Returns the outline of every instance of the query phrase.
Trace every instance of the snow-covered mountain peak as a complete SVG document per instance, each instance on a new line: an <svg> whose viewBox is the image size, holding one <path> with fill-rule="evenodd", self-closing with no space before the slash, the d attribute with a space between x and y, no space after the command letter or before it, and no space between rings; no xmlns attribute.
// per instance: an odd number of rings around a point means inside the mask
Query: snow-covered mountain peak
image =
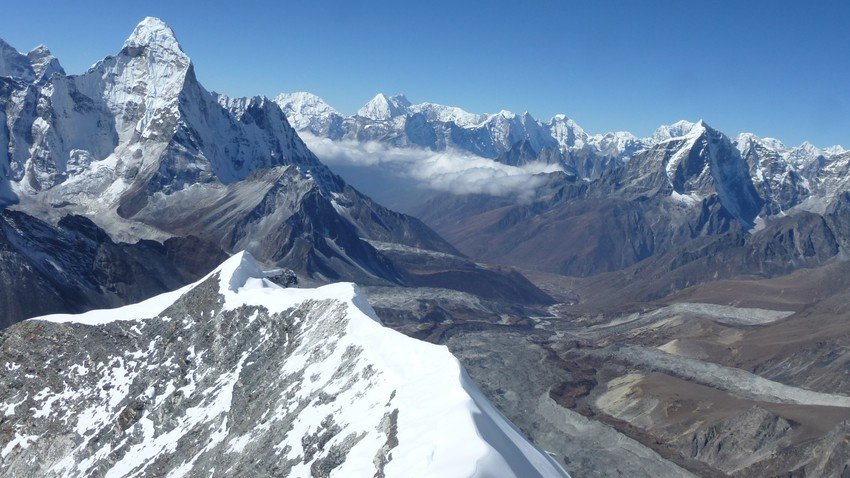
<svg viewBox="0 0 850 478"><path fill-rule="evenodd" d="M549 120L549 125L563 124L580 131L584 132L583 128L575 121L571 118L564 114L556 114Z"/></svg>
<svg viewBox="0 0 850 478"><path fill-rule="evenodd" d="M791 149L791 154L798 157L805 156L815 157L818 156L823 155L823 151L809 141L805 141L798 146Z"/></svg>
<svg viewBox="0 0 850 478"><path fill-rule="evenodd" d="M411 103L404 94L398 94L390 97L390 101L394 104L398 105L400 107L407 108L411 106Z"/></svg>
<svg viewBox="0 0 850 478"><path fill-rule="evenodd" d="M410 106L410 111L424 114L428 120L443 122L453 122L459 126L464 127L471 127L479 124L486 120L486 115L471 113L458 107L448 106L426 102Z"/></svg>
<svg viewBox="0 0 850 478"><path fill-rule="evenodd" d="M684 136L689 137L694 137L706 135L719 135L724 136L721 132L709 126L704 120L700 119L690 128Z"/></svg>
<svg viewBox="0 0 850 478"><path fill-rule="evenodd" d="M663 125L656 129L651 138L656 142L661 142L688 135L696 125L696 123L685 120L681 120L669 125Z"/></svg>
<svg viewBox="0 0 850 478"><path fill-rule="evenodd" d="M51 52L47 46L42 44L39 44L28 53L27 52L27 56L30 61L38 60L47 58L52 59L54 58Z"/></svg>
<svg viewBox="0 0 850 478"><path fill-rule="evenodd" d="M837 155L845 153L847 150L841 145L834 145L829 147L823 148L823 151L830 155Z"/></svg>
<svg viewBox="0 0 850 478"><path fill-rule="evenodd" d="M788 149L781 141L775 138L766 137L764 138L758 136L753 133L741 133L736 137L735 142L737 144L738 148L742 152L753 146L759 145L769 150L776 152L782 152Z"/></svg>
<svg viewBox="0 0 850 478"><path fill-rule="evenodd" d="M358 110L357 115L363 117L375 120L388 120L406 114L408 109L411 105L404 95L398 95L390 97L382 93L379 93L361 108Z"/></svg>
<svg viewBox="0 0 850 478"><path fill-rule="evenodd" d="M274 101L282 110L291 124L298 130L310 130L313 123L322 123L330 120L335 117L341 117L339 112L318 96L308 92L296 92L292 93L283 93L276 96Z"/></svg>
<svg viewBox="0 0 850 478"><path fill-rule="evenodd" d="M555 114L548 123L548 128L552 136L556 141L561 149L565 151L574 148L581 148L588 142L588 135L581 126L577 124L574 120L563 114Z"/></svg>
<svg viewBox="0 0 850 478"><path fill-rule="evenodd" d="M789 148L783 152L786 159L792 164L799 168L803 168L819 160L842 154L845 150L839 146L834 146L826 148L820 148L816 146L808 141L805 141L797 147Z"/></svg>
<svg viewBox="0 0 850 478"><path fill-rule="evenodd" d="M308 131L314 135L335 137L343 117L339 112L318 96L307 92L296 92L294 93L283 93L276 96L274 101L281 109L286 116L290 124L298 131Z"/></svg>
<svg viewBox="0 0 850 478"><path fill-rule="evenodd" d="M809 141L804 141L804 142L799 145L799 146L794 149L796 149L800 151L804 151L809 153L816 154L820 152L820 149Z"/></svg>
<svg viewBox="0 0 850 478"><path fill-rule="evenodd" d="M586 143L592 146L604 156L630 156L639 151L647 148L651 145L640 138L629 132L623 131L616 131L603 134L595 134L586 138ZM579 130L581 130L580 126L574 125Z"/></svg>
<svg viewBox="0 0 850 478"><path fill-rule="evenodd" d="M69 91L76 88L91 98L102 98L110 113L115 116L115 125L119 138L119 143L124 143L138 136L148 139L156 138L165 141L173 135L178 124L180 97L189 82L196 86L190 58L183 52L172 30L162 20L148 16L137 25L118 54L100 61L86 73L70 80ZM69 92L67 100L75 101Z"/></svg>
<svg viewBox="0 0 850 478"><path fill-rule="evenodd" d="M274 100L280 105L286 104L290 110L298 112L317 114L339 114L337 110L335 109L319 96L308 92L295 92L291 93L281 93Z"/></svg>
<svg viewBox="0 0 850 478"><path fill-rule="evenodd" d="M135 28L131 35L124 43L124 47L155 47L168 50L183 52L172 29L166 23L160 19L155 17L145 17Z"/></svg>
<svg viewBox="0 0 850 478"><path fill-rule="evenodd" d="M776 138L769 137L760 138L761 143L774 150L786 150L787 148L784 143L780 140Z"/></svg>

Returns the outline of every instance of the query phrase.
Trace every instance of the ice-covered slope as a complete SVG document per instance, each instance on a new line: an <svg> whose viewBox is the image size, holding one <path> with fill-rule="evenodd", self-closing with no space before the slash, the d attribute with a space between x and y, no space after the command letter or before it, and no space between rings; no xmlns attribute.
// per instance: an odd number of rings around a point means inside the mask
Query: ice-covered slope
<svg viewBox="0 0 850 478"><path fill-rule="evenodd" d="M371 477L444 476L562 476L566 473L545 453L533 446L485 399L447 349L412 339L382 326L356 286L344 282L315 289L284 289L248 253L239 253L196 284L130 306L75 315L46 316L16 324L0 337L0 354L4 368L0 383L0 475L7 476L234 476L238 475Z"/></svg>

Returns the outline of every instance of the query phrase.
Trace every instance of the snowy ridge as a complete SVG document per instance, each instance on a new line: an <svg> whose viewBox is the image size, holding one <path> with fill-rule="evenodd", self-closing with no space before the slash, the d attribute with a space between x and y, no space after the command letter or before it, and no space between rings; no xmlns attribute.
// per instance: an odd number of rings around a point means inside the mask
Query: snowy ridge
<svg viewBox="0 0 850 478"><path fill-rule="evenodd" d="M681 120L671 124L659 126L650 137L641 138L631 133L622 131L590 134L572 119L562 114L555 115L546 124L527 113L520 115L505 110L491 114L470 113L460 108L426 102L413 104L403 95L388 96L380 92L362 107L355 116L346 118L320 98L309 93L300 92L280 95L275 99L299 131L309 131L315 135L339 139L343 137L398 143L398 136L407 134L412 124L409 117L420 114L430 123L441 123L470 132L469 138L462 136L446 140L441 135L458 136L434 126L438 133L429 144L414 144L440 150L449 146L494 158L514 145L509 141L533 138L536 130L546 131L538 146L557 146L564 152L587 148L601 155L611 157L628 156L663 142L689 135L700 122ZM827 157L840 154L846 150L840 146L818 148L806 142L795 148L787 148L778 140L766 138L758 140L773 149L787 151L789 158L795 158L799 161L809 161L820 155ZM315 130L312 125L326 123L332 116L342 128L329 135ZM368 122L392 122L391 132ZM750 133L742 133L739 138L756 136ZM481 129L490 132L482 136Z"/></svg>
<svg viewBox="0 0 850 478"><path fill-rule="evenodd" d="M669 196L677 205L695 209L716 195L727 211L747 228L759 217L784 214L795 208L822 212L848 184L843 175L846 151L840 146L819 148L807 142L791 148L774 138L761 138L751 133L743 133L733 139L710 127L702 120L694 122L683 120L658 127L651 137L641 138L626 131L590 135L573 119L559 113L544 124L527 113L520 115L504 110L494 114L473 114L458 108L428 103L412 104L402 95L389 97L380 93L354 116L345 118L334 112L334 127L315 128L315 124L328 125L320 111L308 121L298 115L298 130L312 138L327 138L337 143L339 148L320 148L320 153L326 157L324 150L348 150L348 154L334 154L334 163L364 167L354 143L373 149L377 143L389 150L385 157L401 156L401 151L461 152L511 166L530 164L556 165L561 170L590 181L616 174L625 190ZM465 194L472 189L464 177L451 177L452 194ZM510 188L496 188L495 196L517 196L523 201L534 194L533 189L520 194ZM278 100L283 110L291 109L296 102L282 95ZM430 188L434 178L423 178L423 187ZM655 181L660 173L666 176L666 185ZM456 162L470 163L459 154L454 154ZM366 191L376 196L381 192ZM434 175L441 179L449 175Z"/></svg>
<svg viewBox="0 0 850 478"><path fill-rule="evenodd" d="M418 476L567 476L547 454L530 444L479 392L457 361L445 348L418 341L383 327L354 284L340 283L313 289L286 289L275 284L249 254L240 252L196 284L129 307L71 315L42 317L15 325L0 341L0 355L7 359L2 381L21 385L0 387L0 409L12 434L0 435L0 474L36 473L40 476L134 476L140 474L178 476L230 476L247 473L270 473L276 476L408 476L415 469ZM20 350L30 327L45 328L47 335L63 339ZM30 376L21 362L46 366Z"/></svg>

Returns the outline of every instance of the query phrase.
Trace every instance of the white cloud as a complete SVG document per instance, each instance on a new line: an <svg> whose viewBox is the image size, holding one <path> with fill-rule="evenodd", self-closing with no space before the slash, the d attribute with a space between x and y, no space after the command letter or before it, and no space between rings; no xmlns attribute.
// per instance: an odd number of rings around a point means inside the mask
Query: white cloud
<svg viewBox="0 0 850 478"><path fill-rule="evenodd" d="M369 168L379 167L395 176L414 180L424 188L456 194L481 193L496 196L516 196L520 199L528 199L534 194L534 190L547 180L540 173L549 173L563 170L560 166L540 163L534 163L520 167L505 165L492 160L456 150L436 151L413 147L405 148L392 147L373 141L340 140L336 141L301 132L301 137L312 151L328 166L341 165Z"/></svg>

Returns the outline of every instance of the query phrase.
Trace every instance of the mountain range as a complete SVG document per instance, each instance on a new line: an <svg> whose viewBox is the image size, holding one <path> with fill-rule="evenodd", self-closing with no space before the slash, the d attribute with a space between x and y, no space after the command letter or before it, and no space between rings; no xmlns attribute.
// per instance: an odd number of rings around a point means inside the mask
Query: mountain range
<svg viewBox="0 0 850 478"><path fill-rule="evenodd" d="M649 137L641 138L629 132L588 133L577 123L566 115L558 114L546 121L538 120L527 112L520 115L506 110L491 114L470 113L458 107L426 103L413 104L403 95L388 96L380 92L352 116L344 116L321 98L310 92L280 93L275 99L297 131L335 140L348 139L379 142L399 147L418 147L438 151L452 148L472 153L485 158L498 159L513 149L523 148L532 155L523 157L524 161L532 161L544 150L556 150L549 153L566 165L579 166L581 159L614 157L623 158L673 138L687 135L696 123L684 120L668 125L662 125ZM789 147L774 138L760 138L750 133L741 133L735 140L743 149L748 141L758 143L799 167L803 167L820 157L826 158L845 152L841 146L818 148L807 142L795 147ZM592 176L582 169L579 173L586 178Z"/></svg>
<svg viewBox="0 0 850 478"><path fill-rule="evenodd" d="M844 173L850 164L850 153L839 146L820 149L808 143L789 148L778 140L746 133L731 137L702 122L682 121L659 127L651 137L641 138L625 132L588 135L575 121L561 114L546 122L508 112L480 115L430 103L412 104L403 96L377 95L353 116L343 117L314 94L281 94L275 99L296 127L309 137L320 136L339 142L379 143L393 148L438 151L453 150L476 155L506 166L557 165L558 171L532 173L533 187L521 191L473 193L442 191L430 194L408 209L450 241L461 252L480 259L570 275L589 275L623 269L644 259L676 249L699 237L736 233L748 236L785 217L803 213L824 214L835 206L846 186ZM364 182L367 194L380 195L379 186ZM381 162L362 166L368 171L385 167Z"/></svg>
<svg viewBox="0 0 850 478"><path fill-rule="evenodd" d="M119 50L80 74L68 74L44 45L24 54L0 40L0 358L0 474L15 476L149 475L410 476L410 469L434 476L845 476L850 468L850 362L847 253L850 248L850 153L840 147L791 146L749 133L727 135L700 119L661 126L648 138L624 132L590 134L564 114L542 122L527 113L474 114L461 109L379 94L349 117L309 92L236 99L205 89L171 28L151 16L138 24Z"/></svg>
<svg viewBox="0 0 850 478"><path fill-rule="evenodd" d="M404 296L469 294L480 308L498 312L553 303L551 298L514 270L472 262L416 218L387 209L347 184L309 150L277 104L263 97L232 98L206 90L196 79L193 65L167 24L150 16L138 24L119 52L96 63L82 75L68 75L44 46L24 55L0 40L0 276L4 284L0 309L0 353L4 364L0 451L0 474L13 476L164 475L267 473L276 476L405 476L412 467L428 476L461 475L568 476L549 455L533 445L490 404L447 351L386 329L354 285L338 281L352 280L381 292L401 290ZM285 288L333 283L322 288Z"/></svg>

